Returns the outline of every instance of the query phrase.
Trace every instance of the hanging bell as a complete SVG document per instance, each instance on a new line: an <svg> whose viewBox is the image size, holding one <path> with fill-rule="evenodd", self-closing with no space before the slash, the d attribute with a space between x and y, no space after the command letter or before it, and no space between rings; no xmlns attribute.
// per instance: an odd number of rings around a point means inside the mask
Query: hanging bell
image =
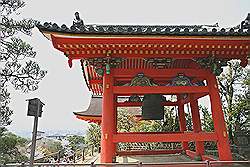
<svg viewBox="0 0 250 167"><path fill-rule="evenodd" d="M164 105L163 107L161 103L164 101L165 101L165 97L159 94L145 94L143 99L142 108L142 119L145 120L162 120L164 117Z"/></svg>

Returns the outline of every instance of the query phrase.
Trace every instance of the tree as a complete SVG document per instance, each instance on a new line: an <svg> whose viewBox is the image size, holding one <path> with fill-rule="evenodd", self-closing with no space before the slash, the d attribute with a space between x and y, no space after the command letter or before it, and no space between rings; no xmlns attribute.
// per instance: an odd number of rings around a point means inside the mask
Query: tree
<svg viewBox="0 0 250 167"><path fill-rule="evenodd" d="M90 147L93 146L98 149L99 149L100 145L101 137L101 127L98 125L94 123L91 123L89 126L89 128L86 135L85 139L85 143Z"/></svg>
<svg viewBox="0 0 250 167"><path fill-rule="evenodd" d="M59 152L59 151L63 152L63 148L64 149L61 142L52 140L47 140L45 145L41 146L43 147L43 153L46 155L53 153Z"/></svg>
<svg viewBox="0 0 250 167"><path fill-rule="evenodd" d="M0 127L6 126L11 123L10 117L13 112L8 106L10 102L10 94L8 91L9 86L11 85L17 90L27 93L27 92L36 90L38 88L38 84L46 74L46 71L42 70L38 64L34 60L36 53L30 45L17 36L21 34L31 35L32 28L34 28L36 22L32 19L18 19L18 10L24 7L25 3L21 0L0 0L0 12L1 16L0 31L0 61L1 65L0 72L1 76L0 87L1 85L0 98L1 107L0 116Z"/></svg>
<svg viewBox="0 0 250 167"><path fill-rule="evenodd" d="M202 129L207 132L210 132L214 130L214 126L212 118L212 114L211 111L209 111L207 107L201 105L199 106L199 110L201 113L202 117L201 119Z"/></svg>
<svg viewBox="0 0 250 167"><path fill-rule="evenodd" d="M43 155L44 156L37 159L35 159L35 162L41 162L45 163L46 162L50 162L52 159L53 158L54 160L58 158L58 156L63 157L65 156L65 149L62 144L62 142L52 139L42 138L42 139L37 141L36 152L41 155Z"/></svg>
<svg viewBox="0 0 250 167"><path fill-rule="evenodd" d="M229 138L232 144L234 143L233 135L234 131L235 122L237 117L240 117L240 110L235 108L236 100L237 95L239 97L244 91L244 84L243 82L246 77L246 71L241 67L239 62L237 61L229 61L227 67L224 71L218 78L219 85L219 89L222 99L223 109L224 111L227 124L229 136Z"/></svg>
<svg viewBox="0 0 250 167"><path fill-rule="evenodd" d="M250 71L248 71L245 80L244 78L243 87L245 88L242 94L238 94L235 99L236 99L234 104L233 105L233 110L235 111L233 116L235 119L235 131L240 130L249 130L250 124L249 120L250 104Z"/></svg>
<svg viewBox="0 0 250 167"><path fill-rule="evenodd" d="M164 119L163 121L159 120L136 120L134 115L133 115L123 108L120 108L118 111L117 127L119 132L165 132L178 131L179 127L178 118L175 108L165 107L164 110L165 110L164 115ZM146 143L119 143L117 147L121 150L129 150L135 148L145 149L149 150L158 149L162 149L163 147L167 148L178 147L178 143L168 143L168 144L164 142L150 142Z"/></svg>
<svg viewBox="0 0 250 167"><path fill-rule="evenodd" d="M69 142L68 146L69 146L71 150L75 151L79 149L81 149L81 148L85 143L85 138L82 136L75 135L67 137L68 142Z"/></svg>
<svg viewBox="0 0 250 167"><path fill-rule="evenodd" d="M128 112L129 111L125 108L119 108L117 112L118 112L117 117L117 130L120 132L130 132L135 131L136 126L137 122L134 118L134 116Z"/></svg>
<svg viewBox="0 0 250 167"><path fill-rule="evenodd" d="M29 158L22 153L20 148L24 147L27 142L27 140L23 138L19 137L12 133L7 131L5 128L1 128L0 135L0 164L13 163L26 161Z"/></svg>
<svg viewBox="0 0 250 167"><path fill-rule="evenodd" d="M169 108L171 107L165 107L164 120L163 124L162 125L161 131L179 131L179 119L177 115L177 112L175 107Z"/></svg>
<svg viewBox="0 0 250 167"><path fill-rule="evenodd" d="M193 129L193 124L190 110L190 106L191 105L187 104L187 112L185 112L186 126L188 131L192 131Z"/></svg>

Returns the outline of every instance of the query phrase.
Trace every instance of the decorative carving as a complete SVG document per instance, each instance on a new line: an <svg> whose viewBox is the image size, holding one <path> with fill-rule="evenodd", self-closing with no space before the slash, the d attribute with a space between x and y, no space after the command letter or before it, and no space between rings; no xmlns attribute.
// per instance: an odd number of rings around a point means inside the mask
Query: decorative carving
<svg viewBox="0 0 250 167"><path fill-rule="evenodd" d="M210 68L214 75L219 76L223 71L222 67L227 65L228 60L226 59L218 59L213 56L205 58L202 58L192 59L199 64L200 64L201 67L206 68Z"/></svg>
<svg viewBox="0 0 250 167"><path fill-rule="evenodd" d="M130 102L141 102L142 101L140 97L141 96L135 95L131 95L128 100Z"/></svg>
<svg viewBox="0 0 250 167"><path fill-rule="evenodd" d="M98 68L96 67L94 68L96 73L101 76L105 75L104 74L104 69L102 68Z"/></svg>
<svg viewBox="0 0 250 167"><path fill-rule="evenodd" d="M136 77L134 77L129 85L130 86L156 86L158 85L152 82L151 81L151 80L142 73L138 73Z"/></svg>
<svg viewBox="0 0 250 167"><path fill-rule="evenodd" d="M172 81L171 87L172 86L192 86L192 84L190 78L181 73L179 74L177 74L179 75L175 77Z"/></svg>
<svg viewBox="0 0 250 167"><path fill-rule="evenodd" d="M247 18L243 21L241 23L241 29L250 29L250 14L249 12Z"/></svg>
<svg viewBox="0 0 250 167"><path fill-rule="evenodd" d="M80 18L79 13L80 12L75 12L75 19L73 21L73 26L72 24L71 29L84 30L85 29L83 20Z"/></svg>
<svg viewBox="0 0 250 167"><path fill-rule="evenodd" d="M194 83L192 83L190 78L181 73L179 73L178 76L177 76L174 78L172 80L171 86L205 86L204 82L203 81L199 81ZM180 97L182 99L186 99L188 96L188 94L181 94Z"/></svg>
<svg viewBox="0 0 250 167"><path fill-rule="evenodd" d="M170 58L145 58L144 60L147 62L152 64L154 68L155 67L159 69L161 69L167 67L172 63L174 59Z"/></svg>
<svg viewBox="0 0 250 167"><path fill-rule="evenodd" d="M205 86L205 85L204 81L198 81L192 84L195 86Z"/></svg>
<svg viewBox="0 0 250 167"><path fill-rule="evenodd" d="M110 57L108 54L107 57L101 58L90 58L86 59L86 65L91 65L93 66L95 70L98 75L103 76L104 72L104 69L106 69L106 73L109 74L110 72L110 68L115 68L125 59L121 58Z"/></svg>

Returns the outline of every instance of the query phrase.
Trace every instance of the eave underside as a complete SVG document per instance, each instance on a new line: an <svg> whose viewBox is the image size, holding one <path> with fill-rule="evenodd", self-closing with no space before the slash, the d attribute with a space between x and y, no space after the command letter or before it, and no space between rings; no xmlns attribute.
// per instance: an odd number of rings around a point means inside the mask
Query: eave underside
<svg viewBox="0 0 250 167"><path fill-rule="evenodd" d="M96 74L97 64L89 64L85 62L96 61L106 59L107 57L123 59L120 63L113 68L115 69L126 70L131 69L135 69L143 71L148 70L153 70L158 71L159 67L154 65L153 61L147 61L150 59L171 59L171 63L167 63L159 68L164 69L200 69L204 68L194 60L202 58L215 58L215 59L228 61L232 59L236 59L241 60L241 66L247 66L247 58L250 52L250 39L249 35L235 36L221 36L216 35L212 36L158 36L154 35L140 36L133 35L113 36L115 35L98 36L82 34L81 37L67 34L57 34L49 33L55 48L63 52L68 58L70 67L73 60L81 60L84 77L87 85L94 95L102 95L102 76ZM127 78L127 80L131 80L133 78Z"/></svg>

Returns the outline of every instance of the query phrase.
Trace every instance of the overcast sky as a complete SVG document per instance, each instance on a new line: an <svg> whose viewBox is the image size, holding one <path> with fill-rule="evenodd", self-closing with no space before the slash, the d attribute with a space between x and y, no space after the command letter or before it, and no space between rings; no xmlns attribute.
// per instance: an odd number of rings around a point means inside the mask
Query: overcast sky
<svg viewBox="0 0 250 167"><path fill-rule="evenodd" d="M250 0L156 0L152 1L148 0L126 0L122 1L116 0L73 0L69 1L57 0L30 0L26 2L26 7L20 11L22 17L31 18L44 22L57 22L59 25L64 24L71 26L75 11L79 11L82 18L86 24L159 24L163 25L172 24L214 24L218 22L221 27L228 27L237 25L246 18L248 12L250 12ZM9 128L13 132L24 131L32 131L33 121L33 117L27 117L27 103L24 99L39 97L45 103L43 116L39 120L39 130L45 131L66 129L69 130L81 130L86 128L86 123L75 118L72 111L80 111L87 108L91 94L88 90L84 82L79 62L74 61L71 70L68 66L66 57L60 52L53 48L51 41L47 40L36 28L32 37L22 37L30 42L37 52L37 60L40 64L42 68L47 70L48 74L41 82L37 91L27 94L22 94L11 90L12 100L11 106L15 112L12 117L13 122ZM202 102L208 106L206 99Z"/></svg>

